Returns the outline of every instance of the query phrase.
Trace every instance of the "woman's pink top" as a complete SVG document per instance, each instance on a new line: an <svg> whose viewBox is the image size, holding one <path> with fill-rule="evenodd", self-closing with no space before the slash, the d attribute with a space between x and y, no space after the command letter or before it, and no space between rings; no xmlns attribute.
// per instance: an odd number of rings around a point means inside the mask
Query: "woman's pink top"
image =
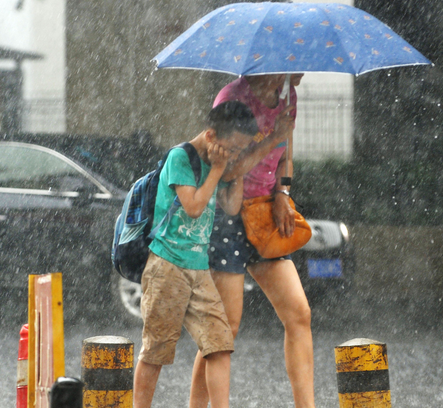
<svg viewBox="0 0 443 408"><path fill-rule="evenodd" d="M243 76L223 88L217 96L214 102L214 107L224 102L232 100L237 100L247 105L252 111L257 121L259 128L259 134L255 135L253 143L259 143L273 132L275 120L278 114L286 108L286 99L279 99L279 104L276 108L271 109L264 105L252 92L248 82ZM265 195L272 194L276 183L276 178L275 174L278 166L279 161L286 148L286 142L279 145L275 148L258 164L248 173L244 177L244 198L246 199ZM296 106L297 100L296 92L294 87L290 87L290 95L291 105ZM290 114L294 117L295 122L296 110L292 110Z"/></svg>

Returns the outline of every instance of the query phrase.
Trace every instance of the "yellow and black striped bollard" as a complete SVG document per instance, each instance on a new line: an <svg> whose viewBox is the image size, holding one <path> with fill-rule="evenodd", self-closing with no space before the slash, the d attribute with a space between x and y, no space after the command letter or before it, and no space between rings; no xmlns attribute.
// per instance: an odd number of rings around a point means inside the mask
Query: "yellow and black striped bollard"
<svg viewBox="0 0 443 408"><path fill-rule="evenodd" d="M388 367L387 349L386 344L377 341L366 339L354 339L335 347L335 354L339 402L340 408L391 408L391 402Z"/></svg>
<svg viewBox="0 0 443 408"><path fill-rule="evenodd" d="M82 354L82 380L84 384L83 403L83 408L132 408L133 404L133 367L134 363L133 348L133 344L130 340L123 337L113 336L100 336L87 339L83 341Z"/></svg>

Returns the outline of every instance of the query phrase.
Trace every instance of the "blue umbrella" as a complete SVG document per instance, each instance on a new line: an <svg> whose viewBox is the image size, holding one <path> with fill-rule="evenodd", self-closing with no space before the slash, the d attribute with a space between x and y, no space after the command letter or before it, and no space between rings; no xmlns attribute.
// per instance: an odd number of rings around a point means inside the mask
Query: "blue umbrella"
<svg viewBox="0 0 443 408"><path fill-rule="evenodd" d="M158 68L181 68L214 71L242 75L250 75L305 72L337 72L357 75L376 70L411 65L431 64L431 62L383 23L365 11L344 4L280 3L263 2L265 3L236 3L219 8L202 18L170 44L154 58Z"/></svg>

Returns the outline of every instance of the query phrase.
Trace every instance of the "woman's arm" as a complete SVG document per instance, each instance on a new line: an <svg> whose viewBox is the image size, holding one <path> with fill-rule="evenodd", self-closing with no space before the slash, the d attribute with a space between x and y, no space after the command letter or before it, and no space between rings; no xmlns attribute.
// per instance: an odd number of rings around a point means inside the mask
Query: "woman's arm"
<svg viewBox="0 0 443 408"><path fill-rule="evenodd" d="M286 163L286 151L282 156L279 162L276 173L275 198L273 209L273 216L280 233L282 237L286 235L288 237L292 236L295 228L295 213L289 203L290 197L284 193L278 191L285 191L289 192L290 187L281 184L281 177L292 177L293 173L292 152L292 138L290 138L288 149L289 156L288 163Z"/></svg>
<svg viewBox="0 0 443 408"><path fill-rule="evenodd" d="M243 198L243 177L239 177L233 180L227 187L219 190L217 196L217 200L220 205L226 214L230 215L234 215L238 214L241 209Z"/></svg>
<svg viewBox="0 0 443 408"><path fill-rule="evenodd" d="M253 144L247 148L239 155L238 159L227 167L222 179L224 181L228 182L249 172L253 168L279 144L287 140L292 138L292 134L294 127L294 118L287 114L296 107L292 106L287 106L276 118L274 131L266 138L258 144Z"/></svg>

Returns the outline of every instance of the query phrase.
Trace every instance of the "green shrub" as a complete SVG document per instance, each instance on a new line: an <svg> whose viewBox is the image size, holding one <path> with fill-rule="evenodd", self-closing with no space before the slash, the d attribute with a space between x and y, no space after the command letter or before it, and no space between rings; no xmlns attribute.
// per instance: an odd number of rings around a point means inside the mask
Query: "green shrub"
<svg viewBox="0 0 443 408"><path fill-rule="evenodd" d="M336 219L351 223L363 223L387 225L443 225L443 205L442 194L443 178L439 167L425 160L421 161L408 160L395 163L369 164L364 161L355 161L347 163L333 160L319 162L294 162L294 172L292 194L296 202L303 205L302 213L307 217Z"/></svg>

